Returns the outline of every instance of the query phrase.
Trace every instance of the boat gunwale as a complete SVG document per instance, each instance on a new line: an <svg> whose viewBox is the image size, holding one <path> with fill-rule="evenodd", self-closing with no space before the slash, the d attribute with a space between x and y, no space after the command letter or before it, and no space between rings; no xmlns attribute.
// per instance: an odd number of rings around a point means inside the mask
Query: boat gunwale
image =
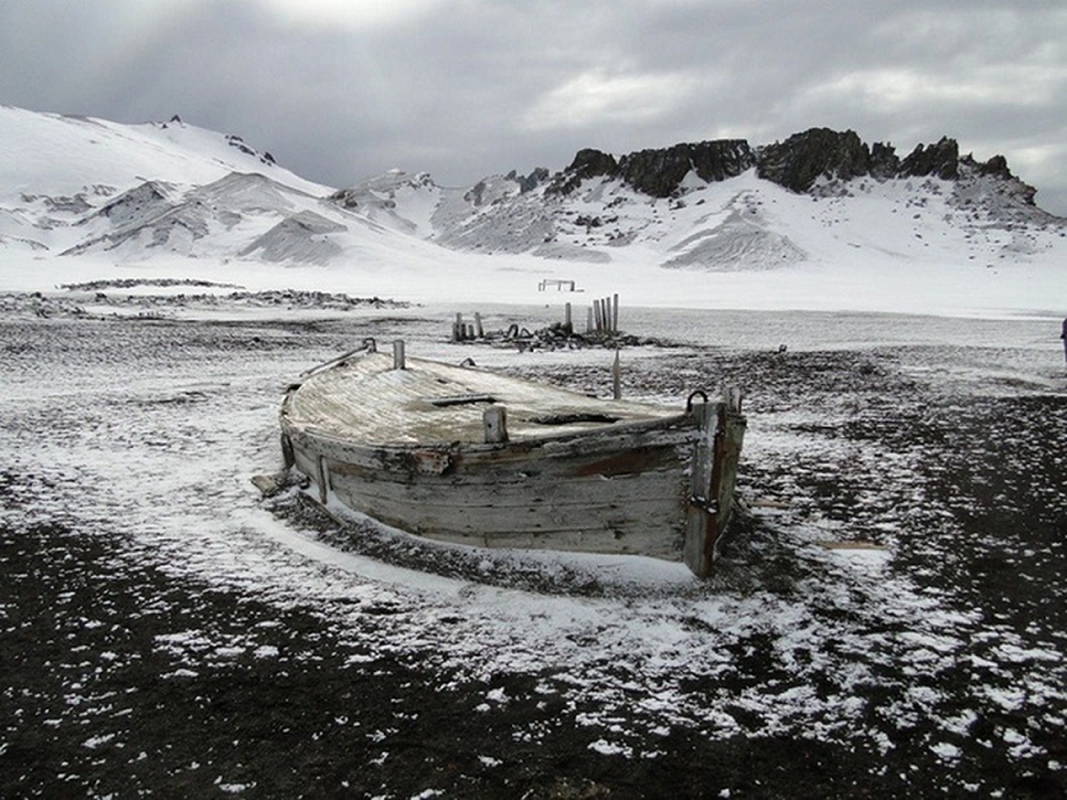
<svg viewBox="0 0 1067 800"><path fill-rule="evenodd" d="M288 436L296 434L346 447L356 452L382 452L395 453L424 452L428 450L457 451L474 454L495 452L500 450L541 448L554 444L567 445L582 439L612 438L616 436L639 435L661 430L665 431L691 424L694 435L699 435L699 429L691 412L685 411L674 415L652 419L610 423L597 428L563 433L516 437L500 443L475 442L462 440L370 443L324 430L313 425L296 422L287 417L283 406L281 425L283 433ZM711 405L722 405L713 401Z"/></svg>

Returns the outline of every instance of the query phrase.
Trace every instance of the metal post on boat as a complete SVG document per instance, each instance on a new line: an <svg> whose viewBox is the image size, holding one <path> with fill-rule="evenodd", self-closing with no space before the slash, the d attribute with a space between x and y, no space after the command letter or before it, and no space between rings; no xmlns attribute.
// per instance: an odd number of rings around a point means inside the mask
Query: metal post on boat
<svg viewBox="0 0 1067 800"><path fill-rule="evenodd" d="M393 342L394 370L403 370L406 368L405 363L405 344L403 340L397 340Z"/></svg>
<svg viewBox="0 0 1067 800"><path fill-rule="evenodd" d="M508 441L506 406L492 405L484 411L483 416L485 442L490 444L497 443L504 443Z"/></svg>

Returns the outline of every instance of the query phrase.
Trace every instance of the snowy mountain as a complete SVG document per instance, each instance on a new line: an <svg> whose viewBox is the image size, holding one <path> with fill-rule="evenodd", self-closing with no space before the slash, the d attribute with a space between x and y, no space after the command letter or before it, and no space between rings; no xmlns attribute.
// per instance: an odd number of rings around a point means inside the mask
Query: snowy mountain
<svg viewBox="0 0 1067 800"><path fill-rule="evenodd" d="M224 135L186 124L176 117L167 122L124 125L102 120L36 113L0 106L0 249L64 256L95 254L120 262L142 261L159 254L204 258L254 257L263 260L324 263L343 249L329 237L357 228L379 237L381 232L369 221L322 199L332 190L306 180L277 165L270 153L260 152L235 135Z"/></svg>
<svg viewBox="0 0 1067 800"><path fill-rule="evenodd" d="M887 284L946 271L1035 265L1045 286L1056 283L1067 254L1067 222L1034 205L1035 190L1012 175L1002 156L979 163L948 138L899 158L890 144L865 145L855 133L813 129L770 145L753 146L741 139L703 142L616 156L582 149L566 169L490 176L465 189L438 186L428 174L394 170L340 190L303 180L238 136L200 129L179 120L131 125L0 107L0 252L5 254L7 288L29 288L72 272L83 278L154 268L160 274L220 278L261 273L269 266L329 266L328 287L415 297L526 297L536 275L569 278L592 292L630 287L647 302L757 305L769 287L789 286L788 307L823 307L828 292L850 292L878 277L881 295L864 307L898 307L885 298ZM989 305L1004 292L989 282L985 297L967 305ZM694 273L714 273L716 280L694 282ZM288 269L285 284L300 282ZM1046 294L1033 285L1030 297Z"/></svg>
<svg viewBox="0 0 1067 800"><path fill-rule="evenodd" d="M469 189L445 189L425 175L394 171L333 194L330 198L345 208L368 215L400 231L422 236L450 248L487 253L526 253L547 258L606 263L617 259L621 250L638 251L646 262L664 267L725 271L773 269L811 259L823 261L854 257L853 249L865 249L919 259L944 250L989 264L1004 257L1021 258L1059 247L1067 222L1039 209L1032 200L1036 191L1013 176L1000 155L983 164L958 153L958 145L950 139L917 148L901 161L890 146L879 143L868 149L855 134L814 129L777 144L754 148L742 139L688 144L616 157L593 150L582 150L568 168L551 176L543 169L525 177L512 174L488 177Z"/></svg>

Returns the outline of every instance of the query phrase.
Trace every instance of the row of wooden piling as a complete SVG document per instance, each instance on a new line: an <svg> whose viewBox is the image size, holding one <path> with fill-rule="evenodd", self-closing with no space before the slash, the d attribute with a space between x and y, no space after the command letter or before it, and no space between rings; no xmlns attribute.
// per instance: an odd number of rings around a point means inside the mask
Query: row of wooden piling
<svg viewBox="0 0 1067 800"><path fill-rule="evenodd" d="M587 332L596 332L614 334L618 333L619 301L619 296L616 292L612 296L593 301L593 305L588 309Z"/></svg>
<svg viewBox="0 0 1067 800"><path fill-rule="evenodd" d="M587 307L586 333L619 334L619 295L616 293L608 297L594 300L591 306ZM455 342L472 341L485 338L485 334L481 314L476 312L472 323L466 321L461 313L457 313L453 322L451 340ZM569 335L574 332L572 303L565 303L564 331Z"/></svg>
<svg viewBox="0 0 1067 800"><path fill-rule="evenodd" d="M462 313L457 313L452 328L452 342L469 341L484 338L484 333L482 319L480 313L474 313L474 324L469 324L464 321Z"/></svg>

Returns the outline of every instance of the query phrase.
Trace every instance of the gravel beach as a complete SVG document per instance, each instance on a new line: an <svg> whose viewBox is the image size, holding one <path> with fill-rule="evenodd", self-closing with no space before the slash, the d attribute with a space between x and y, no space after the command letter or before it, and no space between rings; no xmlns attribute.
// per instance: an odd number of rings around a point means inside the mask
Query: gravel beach
<svg viewBox="0 0 1067 800"><path fill-rule="evenodd" d="M673 795L723 797L1062 796L1067 788L1067 388L1057 325L1041 319L977 320L828 313L650 312L636 332L662 343L622 351L628 395L679 404L693 388L741 385L749 420L738 490L750 507L710 582L652 560L478 552L429 546L363 519L339 524L295 489L263 501L248 478L278 468L277 408L284 385L300 372L370 336L408 339L410 350L457 362L464 358L602 395L610 394L609 351L527 353L447 344L449 314L419 308L357 307L315 317L242 306L193 318L154 314L110 316L68 308L32 315L33 301L9 298L0 337L0 791L4 797L644 797Z"/></svg>

